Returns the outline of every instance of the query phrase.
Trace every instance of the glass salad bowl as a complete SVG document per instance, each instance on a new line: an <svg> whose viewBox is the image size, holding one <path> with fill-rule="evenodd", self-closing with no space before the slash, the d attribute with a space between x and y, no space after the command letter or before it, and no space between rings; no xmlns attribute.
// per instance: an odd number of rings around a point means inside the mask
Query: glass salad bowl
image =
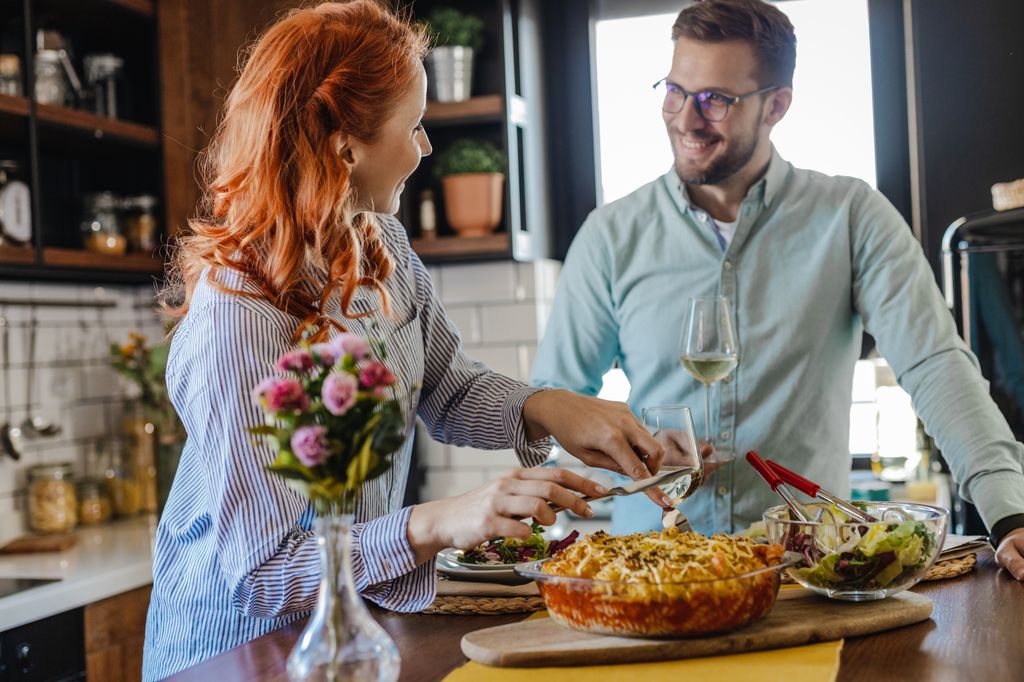
<svg viewBox="0 0 1024 682"><path fill-rule="evenodd" d="M590 633L632 637L693 637L736 630L763 618L773 607L778 593L782 570L799 562L802 556L787 552L779 564L725 578L672 583L612 581L552 575L542 571L545 560L515 566L516 573L534 580L544 600L550 616L563 626Z"/></svg>
<svg viewBox="0 0 1024 682"><path fill-rule="evenodd" d="M783 504L766 510L763 516L769 540L784 545L786 550L800 553L804 559L800 564L787 569L789 575L801 585L819 594L835 599L854 601L882 599L907 589L919 582L934 562L945 540L948 512L944 509L924 504L881 502L855 502L856 505L879 520L865 523L852 520L831 505L818 503L804 505L814 522L807 523L791 518L789 508Z"/></svg>

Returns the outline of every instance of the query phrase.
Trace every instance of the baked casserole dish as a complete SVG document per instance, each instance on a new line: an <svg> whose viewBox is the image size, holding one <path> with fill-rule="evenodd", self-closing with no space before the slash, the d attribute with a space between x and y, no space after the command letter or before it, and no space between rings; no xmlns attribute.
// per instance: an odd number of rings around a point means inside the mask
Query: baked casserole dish
<svg viewBox="0 0 1024 682"><path fill-rule="evenodd" d="M593 633L641 637L685 637L719 633L743 627L765 616L776 601L782 569L800 560L786 555L782 546L757 544L747 538L719 534L709 537L672 528L664 531L613 537L601 531L578 541L550 558L516 567L517 573L535 580L551 617L566 627Z"/></svg>

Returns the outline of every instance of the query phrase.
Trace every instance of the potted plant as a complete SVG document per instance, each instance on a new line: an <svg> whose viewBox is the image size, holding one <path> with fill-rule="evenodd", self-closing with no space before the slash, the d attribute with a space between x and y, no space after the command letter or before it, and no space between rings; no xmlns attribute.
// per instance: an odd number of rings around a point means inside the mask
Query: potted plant
<svg viewBox="0 0 1024 682"><path fill-rule="evenodd" d="M482 236L494 231L501 221L505 158L503 153L490 142L474 139L460 139L438 155L434 170L435 175L442 182L447 223L462 236Z"/></svg>
<svg viewBox="0 0 1024 682"><path fill-rule="evenodd" d="M428 77L431 99L441 102L454 102L468 100L471 95L473 56L482 46L484 22L478 17L463 13L453 8L441 6L433 10L427 19L427 28L436 46L427 57Z"/></svg>

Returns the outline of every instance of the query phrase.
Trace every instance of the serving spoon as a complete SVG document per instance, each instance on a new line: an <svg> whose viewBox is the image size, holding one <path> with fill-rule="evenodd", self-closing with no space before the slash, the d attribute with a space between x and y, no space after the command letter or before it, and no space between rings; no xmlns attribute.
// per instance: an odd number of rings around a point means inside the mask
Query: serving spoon
<svg viewBox="0 0 1024 682"><path fill-rule="evenodd" d="M29 361L26 395L26 408L29 412L21 424L21 432L28 437L50 437L58 435L62 428L39 415L32 415L33 405L33 393L36 371L36 337L37 321L34 314L30 321L29 349L28 353Z"/></svg>
<svg viewBox="0 0 1024 682"><path fill-rule="evenodd" d="M8 321L0 315L0 328L2 332L1 338L3 343L2 356L5 416L4 422L0 426L0 450L16 461L20 459L20 454L13 441L13 436L17 429L12 425L10 417L11 413L9 358L9 334Z"/></svg>

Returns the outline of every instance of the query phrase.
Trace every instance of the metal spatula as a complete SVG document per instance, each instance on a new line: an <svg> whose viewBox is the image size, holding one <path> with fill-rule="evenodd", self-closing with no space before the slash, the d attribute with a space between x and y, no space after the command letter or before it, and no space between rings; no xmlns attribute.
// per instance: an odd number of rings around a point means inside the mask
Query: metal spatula
<svg viewBox="0 0 1024 682"><path fill-rule="evenodd" d="M697 473L696 469L685 467L685 468L665 470L647 478L630 482L622 485L609 488L607 494L591 496L582 496L581 499L588 502L594 500L614 496L626 496L645 491L655 486L666 485L683 476ZM556 512L563 511L566 507L558 505L551 505L552 510Z"/></svg>

